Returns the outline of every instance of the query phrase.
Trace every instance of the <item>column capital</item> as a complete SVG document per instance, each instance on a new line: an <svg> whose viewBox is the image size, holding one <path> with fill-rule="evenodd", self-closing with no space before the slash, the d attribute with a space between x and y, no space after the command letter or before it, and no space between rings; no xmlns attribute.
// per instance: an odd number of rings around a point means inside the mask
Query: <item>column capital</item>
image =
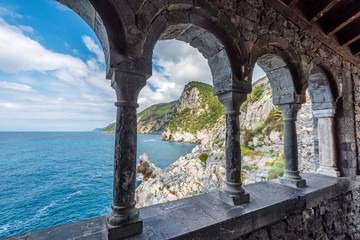
<svg viewBox="0 0 360 240"><path fill-rule="evenodd" d="M239 115L240 113L240 107L243 102L247 99L247 93L240 92L234 91L229 91L218 95L218 98L221 103L225 106L226 112L225 114L228 115Z"/></svg>
<svg viewBox="0 0 360 240"><path fill-rule="evenodd" d="M111 81L111 86L115 89L117 97L117 101L115 104L117 107L122 106L127 106L138 107L137 100L139 94L141 90L146 84L146 79L147 79L146 75L143 75L135 73L118 71L114 71Z"/></svg>
<svg viewBox="0 0 360 240"><path fill-rule="evenodd" d="M297 117L297 114L301 107L301 104L293 103L288 103L290 104L285 104L277 105L279 109L280 110L281 110L283 116L283 120L291 120L296 121Z"/></svg>
<svg viewBox="0 0 360 240"><path fill-rule="evenodd" d="M313 115L318 118L330 118L334 117L335 113L336 112L334 108L330 108L332 109L325 109L313 110Z"/></svg>

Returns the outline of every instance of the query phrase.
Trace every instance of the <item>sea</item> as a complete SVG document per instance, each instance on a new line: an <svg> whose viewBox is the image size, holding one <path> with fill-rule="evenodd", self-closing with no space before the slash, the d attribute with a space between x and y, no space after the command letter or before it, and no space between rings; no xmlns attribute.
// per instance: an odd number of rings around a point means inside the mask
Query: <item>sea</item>
<svg viewBox="0 0 360 240"><path fill-rule="evenodd" d="M114 133L89 132L0 132L0 238L37 230L54 226L87 219L105 215L109 212L112 199L114 144ZM152 163L163 169L191 151L197 145L193 144L161 141L161 135L145 134L138 134L138 141L137 158L145 152ZM142 179L140 175L137 175L137 186L141 183Z"/></svg>

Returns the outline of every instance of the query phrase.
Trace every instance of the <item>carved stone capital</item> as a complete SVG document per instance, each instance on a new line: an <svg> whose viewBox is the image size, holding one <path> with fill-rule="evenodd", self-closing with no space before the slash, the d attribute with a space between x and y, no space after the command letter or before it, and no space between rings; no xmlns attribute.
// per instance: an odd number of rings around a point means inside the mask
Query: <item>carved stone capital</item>
<svg viewBox="0 0 360 240"><path fill-rule="evenodd" d="M246 100L247 96L247 94L245 93L233 91L229 91L218 95L218 98L221 103L225 106L226 112L225 114L230 115L236 115L240 114L240 107L242 103Z"/></svg>
<svg viewBox="0 0 360 240"><path fill-rule="evenodd" d="M273 92L273 104L276 105L293 104L298 103L302 103L306 102L305 95L303 95L297 94L293 92L287 93L279 93Z"/></svg>
<svg viewBox="0 0 360 240"><path fill-rule="evenodd" d="M313 110L313 115L318 118L330 118L334 117L335 113L336 112L334 108L330 108L332 109L325 109L317 110Z"/></svg>
<svg viewBox="0 0 360 240"><path fill-rule="evenodd" d="M278 105L279 110L281 110L283 116L283 120L291 120L296 121L297 117L297 114L301 107L301 105L299 104L295 104L295 103L293 104L288 104Z"/></svg>
<svg viewBox="0 0 360 240"><path fill-rule="evenodd" d="M128 72L115 71L111 80L111 86L115 89L117 97L117 101L115 104L117 107L122 106L127 106L138 107L137 100L140 92L142 88L146 85L147 76Z"/></svg>
<svg viewBox="0 0 360 240"><path fill-rule="evenodd" d="M230 81L225 81L217 83L214 84L214 91L213 89L214 95L220 96L219 95L229 92L235 92L244 93L246 94L251 93L252 89L252 84L244 81L235 80L234 78Z"/></svg>

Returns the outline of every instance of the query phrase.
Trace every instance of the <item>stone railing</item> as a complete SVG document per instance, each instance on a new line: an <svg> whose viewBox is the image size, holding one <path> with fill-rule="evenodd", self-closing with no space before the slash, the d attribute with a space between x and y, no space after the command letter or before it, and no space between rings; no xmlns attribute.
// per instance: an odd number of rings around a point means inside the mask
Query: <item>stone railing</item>
<svg viewBox="0 0 360 240"><path fill-rule="evenodd" d="M317 174L306 173L301 175L307 182L307 188L295 188L286 186L275 180L247 185L243 187L251 196L251 202L238 206L233 206L220 201L218 192L207 194L151 206L139 209L143 224L143 232L128 239L239 239L252 239L256 237L260 239L276 239L280 238L303 239L319 239L336 237L340 239L360 239L360 229L355 227L359 225L360 217L359 213L360 205L359 197L360 185L358 178L335 178ZM105 216L68 224L24 234L5 239L9 240L30 239L107 239L107 228ZM132 227L123 230L132 232Z"/></svg>

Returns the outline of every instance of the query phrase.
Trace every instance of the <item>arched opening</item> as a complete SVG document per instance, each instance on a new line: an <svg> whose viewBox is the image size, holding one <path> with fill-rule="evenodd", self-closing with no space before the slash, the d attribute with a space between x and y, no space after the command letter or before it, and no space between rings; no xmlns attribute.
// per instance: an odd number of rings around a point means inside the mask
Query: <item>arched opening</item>
<svg viewBox="0 0 360 240"><path fill-rule="evenodd" d="M314 150L317 169L318 173L335 177L339 177L340 173L337 167L338 165L338 153L339 151L337 142L335 122L336 116L336 99L337 91L330 87L330 82L333 79L329 72L325 71L319 66L315 66L311 70L308 82L308 90L311 100L311 106L313 111L314 123Z"/></svg>
<svg viewBox="0 0 360 240"><path fill-rule="evenodd" d="M242 155L242 170L244 179L242 183L247 184L264 181L277 178L283 176L284 170L283 128L283 123L281 111L273 104L271 84L268 78L259 66L255 65L253 76L252 92L247 96L247 100L240 107L241 112L240 116ZM258 80L254 76L261 76Z"/></svg>
<svg viewBox="0 0 360 240"><path fill-rule="evenodd" d="M175 165L165 169L163 173L155 179L151 179L143 183L136 191L137 206L145 206L200 194L222 189L224 184L226 167L225 148L225 108L213 94L221 89L216 89L216 84L218 85L232 80L231 66L224 47L214 35L207 31L192 24L179 24L168 27L161 35L157 44L163 47L161 52L177 58L181 57L177 50L186 44L200 52L211 74L206 82L215 85L215 88L197 83L186 86L180 101L176 106L179 112L164 130L163 135L163 140L182 141L195 140L202 143L192 153L176 161ZM178 59L179 65L163 80L168 81L171 75L179 82L174 82L176 91L182 91L181 80L185 86L184 80L176 76L179 72L182 77L200 81L192 76L187 78L187 74L191 74L191 69L187 69L185 63L181 63L182 59ZM148 92L159 73L169 71L170 68L164 69L156 54L153 58L153 64L157 65L153 72L153 76L147 80L149 86L141 91ZM164 47L166 43L174 43L172 48ZM146 100L140 91L140 101ZM202 65L199 61L190 63L194 65ZM186 92L188 87L192 88L190 92ZM185 42L180 44L176 40Z"/></svg>
<svg viewBox="0 0 360 240"><path fill-rule="evenodd" d="M268 179L282 177L280 181L285 184L303 188L306 184L299 174L298 161L298 153L296 129L296 123L297 115L303 97L299 94L297 89L299 84L294 83L300 80L295 78L299 76L299 72L294 72L296 61L291 56L290 52L273 47L262 48L257 57L256 62L265 73L269 81L269 86L262 89L266 83L266 78L263 84L254 87L254 93L250 96L268 91L272 96L272 102L276 107L269 103L270 111L268 109L268 115L261 125L260 125L264 134L268 128L267 144L275 146L276 143L269 140L275 138L270 136L272 126L278 126L279 143L281 148L281 140L283 140L283 155L281 151L277 151L277 155L271 155L276 158L270 162L264 164L264 169L268 168ZM267 126L268 119L273 119L274 124ZM275 152L270 146L268 151ZM270 98L264 98L268 103ZM278 123L283 122L283 125ZM259 150L264 148L257 148ZM253 133L258 131L252 131Z"/></svg>

